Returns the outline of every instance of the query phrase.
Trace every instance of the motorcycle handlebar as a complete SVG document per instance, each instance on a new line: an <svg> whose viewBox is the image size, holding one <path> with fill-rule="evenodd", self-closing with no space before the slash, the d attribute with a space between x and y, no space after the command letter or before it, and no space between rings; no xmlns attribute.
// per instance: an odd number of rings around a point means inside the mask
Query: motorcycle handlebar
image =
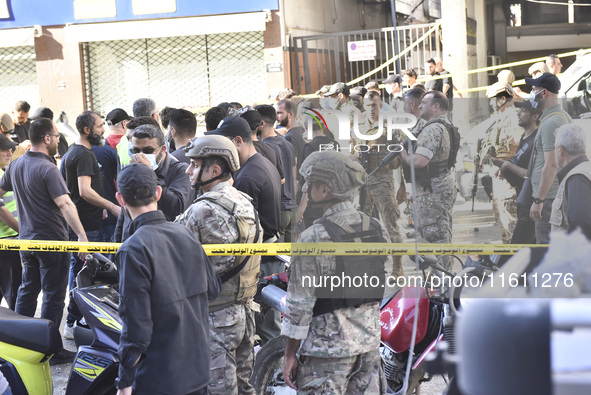
<svg viewBox="0 0 591 395"><path fill-rule="evenodd" d="M97 271L111 272L116 270L115 264L103 255L99 253L95 254L88 254L85 261L85 264L94 269L99 270Z"/></svg>

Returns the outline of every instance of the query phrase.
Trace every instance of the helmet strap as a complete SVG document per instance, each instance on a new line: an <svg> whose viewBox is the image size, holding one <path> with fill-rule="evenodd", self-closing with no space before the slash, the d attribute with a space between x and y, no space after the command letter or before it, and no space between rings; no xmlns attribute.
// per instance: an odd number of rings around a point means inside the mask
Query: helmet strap
<svg viewBox="0 0 591 395"><path fill-rule="evenodd" d="M220 179L230 172L227 172L223 173L211 179L204 182L201 179L204 168L202 167L201 166L200 171L197 180L192 186L193 189L198 189L215 181Z"/></svg>

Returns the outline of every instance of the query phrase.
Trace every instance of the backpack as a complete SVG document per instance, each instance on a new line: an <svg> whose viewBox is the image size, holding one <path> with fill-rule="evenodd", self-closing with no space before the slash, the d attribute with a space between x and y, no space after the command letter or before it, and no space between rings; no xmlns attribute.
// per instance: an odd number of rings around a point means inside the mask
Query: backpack
<svg viewBox="0 0 591 395"><path fill-rule="evenodd" d="M236 208L237 204L223 194L218 192L210 192L197 198L195 202L206 200L216 203L230 213L236 220L239 236L237 242L241 244L248 243L259 243L260 241L259 217L256 209L253 210L254 214L254 222L256 226L255 236L249 237L249 230L252 225L251 221L243 216L239 216L236 212ZM223 283L227 281L241 271L249 260L250 256L242 256L236 260L240 263L219 277Z"/></svg>

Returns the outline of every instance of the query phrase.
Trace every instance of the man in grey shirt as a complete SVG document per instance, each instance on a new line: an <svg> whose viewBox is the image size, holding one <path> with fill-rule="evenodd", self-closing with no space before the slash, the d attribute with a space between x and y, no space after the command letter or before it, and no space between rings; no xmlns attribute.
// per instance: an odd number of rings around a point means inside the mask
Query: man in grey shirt
<svg viewBox="0 0 591 395"><path fill-rule="evenodd" d="M558 167L554 154L555 146L555 131L561 126L572 121L571 117L565 112L559 102L558 95L560 87L560 81L556 76L550 73L545 73L535 79L531 78L525 78L526 83L531 86L530 101L534 108L539 108L542 112L538 132L534 144L534 154L533 167L531 174L531 179L534 201L530 210L530 217L535 223L536 240L538 244L548 244L551 227L549 221L553 203L558 187L557 173Z"/></svg>

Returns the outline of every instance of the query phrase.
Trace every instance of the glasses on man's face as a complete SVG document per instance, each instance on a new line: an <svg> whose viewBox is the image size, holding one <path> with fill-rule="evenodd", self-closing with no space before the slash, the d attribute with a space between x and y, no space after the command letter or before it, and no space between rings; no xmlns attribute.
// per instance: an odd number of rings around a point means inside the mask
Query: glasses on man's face
<svg viewBox="0 0 591 395"><path fill-rule="evenodd" d="M152 154L159 148L150 147L152 146L149 146L141 148L135 147L131 148L131 152L134 154L142 153L145 154Z"/></svg>
<svg viewBox="0 0 591 395"><path fill-rule="evenodd" d="M43 137L47 136L52 137L57 137L60 135L58 134L47 134L43 135Z"/></svg>

